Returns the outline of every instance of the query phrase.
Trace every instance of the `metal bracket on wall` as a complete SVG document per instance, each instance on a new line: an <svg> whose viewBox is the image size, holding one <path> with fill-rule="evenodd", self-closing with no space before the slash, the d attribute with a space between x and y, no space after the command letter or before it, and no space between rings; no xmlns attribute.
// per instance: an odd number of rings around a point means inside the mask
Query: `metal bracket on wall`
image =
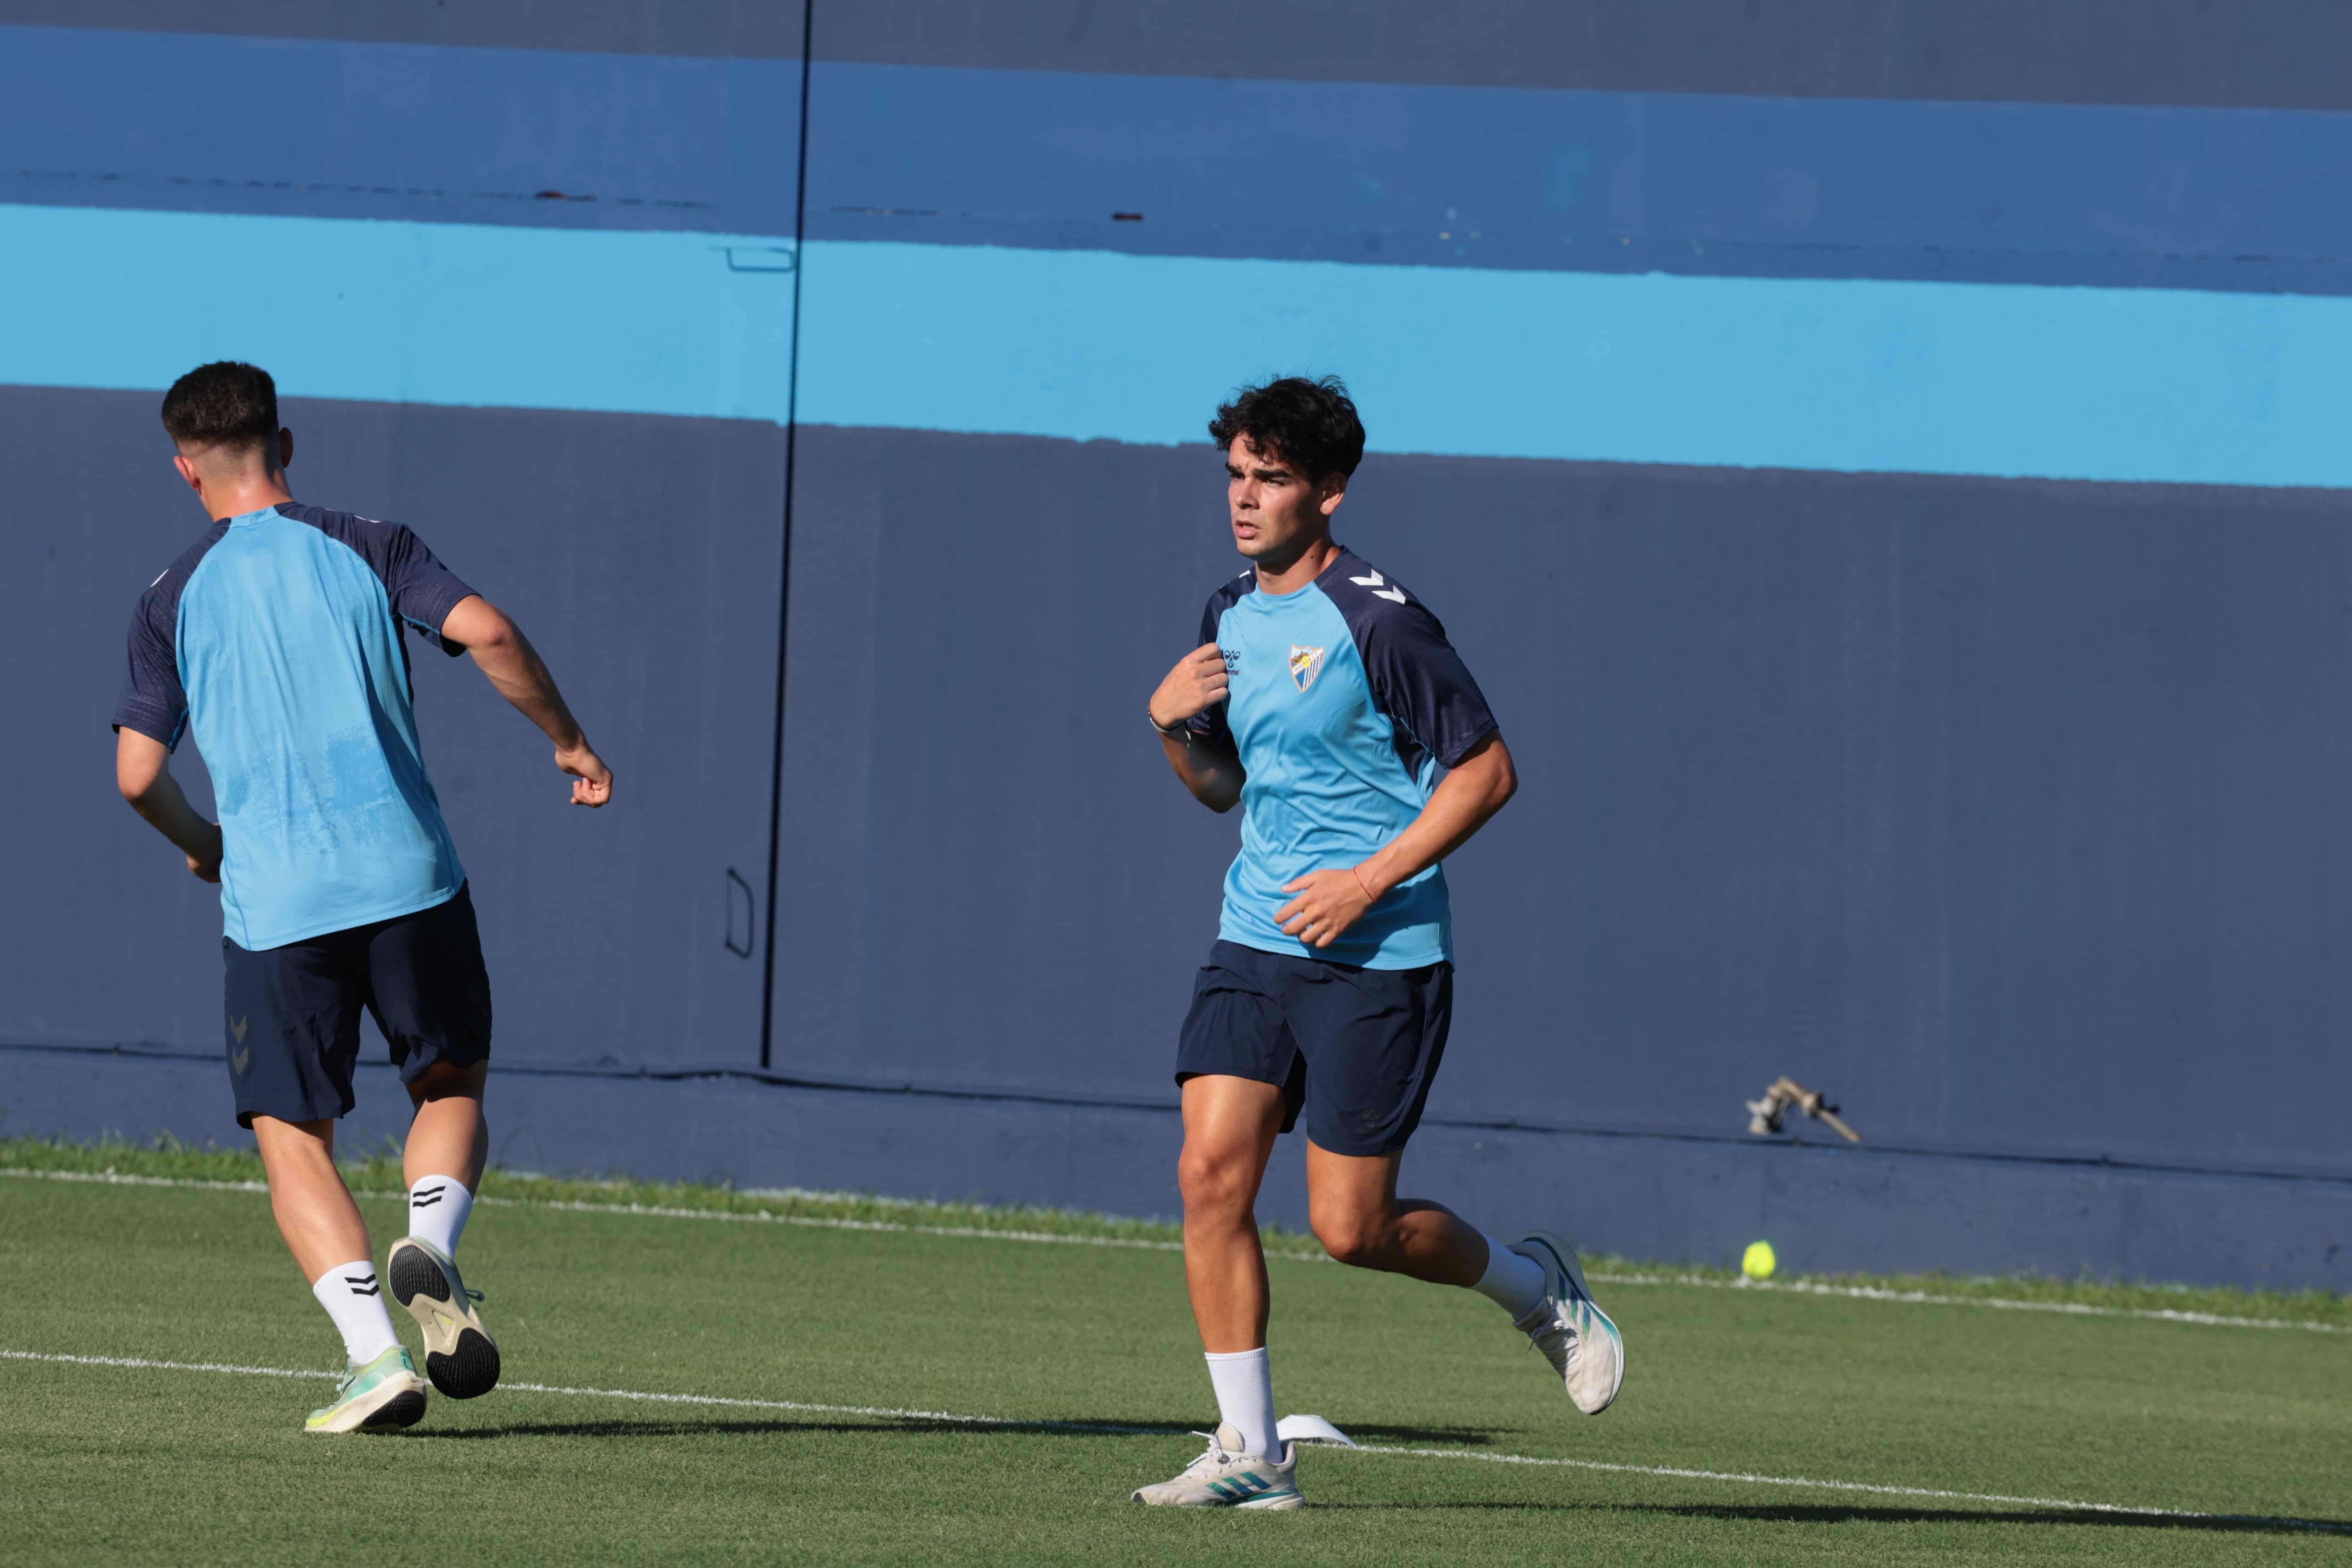
<svg viewBox="0 0 2352 1568"><path fill-rule="evenodd" d="M738 271L790 273L796 268L796 247L722 247L730 271Z"/></svg>
<svg viewBox="0 0 2352 1568"><path fill-rule="evenodd" d="M754 897L750 883L731 867L725 871L728 899L728 916L724 945L729 952L744 960L749 960L754 952L753 931L755 920Z"/></svg>

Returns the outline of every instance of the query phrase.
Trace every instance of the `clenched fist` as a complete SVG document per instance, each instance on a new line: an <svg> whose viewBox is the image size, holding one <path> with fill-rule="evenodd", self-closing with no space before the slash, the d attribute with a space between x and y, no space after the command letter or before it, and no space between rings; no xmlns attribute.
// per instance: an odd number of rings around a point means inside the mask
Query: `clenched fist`
<svg viewBox="0 0 2352 1568"><path fill-rule="evenodd" d="M1186 656L1173 667L1149 701L1150 721L1163 731L1173 729L1228 698L1229 678L1219 647L1212 641Z"/></svg>

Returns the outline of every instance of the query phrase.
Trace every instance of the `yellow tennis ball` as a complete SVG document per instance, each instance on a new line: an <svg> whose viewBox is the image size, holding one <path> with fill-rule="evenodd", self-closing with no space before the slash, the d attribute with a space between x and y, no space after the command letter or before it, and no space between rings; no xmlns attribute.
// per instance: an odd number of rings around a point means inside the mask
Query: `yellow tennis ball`
<svg viewBox="0 0 2352 1568"><path fill-rule="evenodd" d="M1777 1262L1774 1251L1769 1241L1759 1240L1749 1245L1745 1250L1741 1266L1743 1273L1748 1278L1760 1280L1769 1279L1776 1271Z"/></svg>

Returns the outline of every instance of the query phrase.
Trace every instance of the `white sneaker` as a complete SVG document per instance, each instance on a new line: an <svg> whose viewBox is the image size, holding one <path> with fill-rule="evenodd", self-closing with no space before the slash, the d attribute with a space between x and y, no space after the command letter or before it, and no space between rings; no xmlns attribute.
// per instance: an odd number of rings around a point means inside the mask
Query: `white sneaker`
<svg viewBox="0 0 2352 1568"><path fill-rule="evenodd" d="M1285 1442L1280 1458L1252 1458L1238 1452L1243 1437L1235 1426L1221 1421L1214 1434L1193 1434L1209 1438L1209 1448L1178 1477L1167 1482L1140 1488L1131 1494L1131 1500L1153 1505L1195 1507L1228 1507L1249 1510L1286 1510L1303 1508L1304 1500L1295 1484L1296 1445Z"/></svg>
<svg viewBox="0 0 2352 1568"><path fill-rule="evenodd" d="M1535 1231L1508 1249L1537 1263L1546 1273L1547 1299L1537 1310L1517 1323L1561 1376L1568 1393L1580 1410L1589 1415L1599 1415L1614 1401L1624 1376L1625 1354L1621 1331L1590 1297L1572 1247L1564 1239L1548 1233Z"/></svg>
<svg viewBox="0 0 2352 1568"><path fill-rule="evenodd" d="M416 1320L425 1340L426 1373L438 1392L452 1399L472 1398L488 1392L497 1384L500 1372L500 1355L474 1305L482 1296L465 1288L454 1261L430 1243L410 1236L394 1243L389 1254L383 1278L396 1301Z"/></svg>
<svg viewBox="0 0 2352 1568"><path fill-rule="evenodd" d="M427 1405L425 1381L417 1376L405 1348L394 1346L363 1366L348 1364L332 1404L310 1413L304 1425L307 1432L325 1434L387 1432L412 1426L425 1415Z"/></svg>

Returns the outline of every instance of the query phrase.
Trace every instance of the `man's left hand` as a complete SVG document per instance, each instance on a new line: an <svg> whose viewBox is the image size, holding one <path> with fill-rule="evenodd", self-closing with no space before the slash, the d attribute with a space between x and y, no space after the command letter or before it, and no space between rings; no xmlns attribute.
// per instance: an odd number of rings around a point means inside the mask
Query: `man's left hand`
<svg viewBox="0 0 2352 1568"><path fill-rule="evenodd" d="M1276 921L1283 931L1316 948L1326 948L1367 912L1374 900L1357 871L1345 868L1311 872L1285 885L1282 890L1296 895L1276 912Z"/></svg>
<svg viewBox="0 0 2352 1568"><path fill-rule="evenodd" d="M184 851L189 871L199 879L208 883L217 884L221 879L220 868L224 851L221 830L216 823L205 823L202 826L200 849L195 852Z"/></svg>
<svg viewBox="0 0 2352 1568"><path fill-rule="evenodd" d="M588 745L583 737L575 747L558 750L554 754L559 770L573 778L571 803L593 808L600 807L610 800L613 784L612 773L604 762Z"/></svg>

